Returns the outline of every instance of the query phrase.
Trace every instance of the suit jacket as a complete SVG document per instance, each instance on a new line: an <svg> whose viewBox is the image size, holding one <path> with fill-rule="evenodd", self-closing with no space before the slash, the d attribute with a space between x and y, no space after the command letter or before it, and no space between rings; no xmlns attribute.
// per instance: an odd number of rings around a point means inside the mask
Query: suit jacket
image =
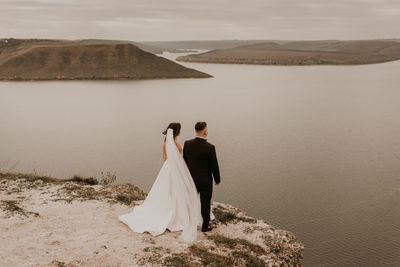
<svg viewBox="0 0 400 267"><path fill-rule="evenodd" d="M216 183L220 183L220 175L218 163L216 153L215 146L211 144L204 139L197 137L184 143L183 153L183 157L193 178L193 179L198 190L205 190L212 189L213 179L214 179Z"/></svg>

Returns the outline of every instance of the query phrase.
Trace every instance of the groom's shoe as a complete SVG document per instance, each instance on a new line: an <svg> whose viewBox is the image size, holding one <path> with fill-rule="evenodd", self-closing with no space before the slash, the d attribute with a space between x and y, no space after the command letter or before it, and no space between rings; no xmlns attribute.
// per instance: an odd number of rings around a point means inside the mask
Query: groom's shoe
<svg viewBox="0 0 400 267"><path fill-rule="evenodd" d="M209 226L210 227L204 228L203 227L201 231L204 232L208 232L212 230L213 228Z"/></svg>

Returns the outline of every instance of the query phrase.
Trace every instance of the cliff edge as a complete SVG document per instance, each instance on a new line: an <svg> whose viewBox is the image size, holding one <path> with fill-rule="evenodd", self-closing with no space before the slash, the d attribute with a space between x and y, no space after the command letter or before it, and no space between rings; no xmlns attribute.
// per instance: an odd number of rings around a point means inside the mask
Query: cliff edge
<svg viewBox="0 0 400 267"><path fill-rule="evenodd" d="M66 180L36 175L0 173L0 230L2 234L0 245L0 266L7 266L216 266L302 266L302 254L304 247L293 234L268 225L265 221L250 217L243 212L229 205L213 202L212 209L216 217L213 231L205 234L199 231L198 240L193 246L178 242L179 231L175 233L167 232L155 238L148 234L136 234L118 220L117 216L131 211L133 206L142 202L146 195L143 191L131 184L106 185L98 184L97 179L76 177Z"/></svg>

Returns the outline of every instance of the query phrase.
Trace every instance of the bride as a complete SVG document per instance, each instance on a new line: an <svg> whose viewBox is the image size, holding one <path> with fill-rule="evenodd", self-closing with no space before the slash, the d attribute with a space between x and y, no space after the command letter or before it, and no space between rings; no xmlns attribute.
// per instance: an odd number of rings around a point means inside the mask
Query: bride
<svg viewBox="0 0 400 267"><path fill-rule="evenodd" d="M176 140L180 133L181 123L171 123L163 133L166 137L163 147L163 153L164 163L147 197L140 206L135 206L132 212L119 216L119 220L126 224L135 232L139 233L148 232L154 236L162 234L167 229L173 232L183 230L178 239L189 244L197 240L197 226L202 224L200 198L190 173L182 156L182 148Z"/></svg>

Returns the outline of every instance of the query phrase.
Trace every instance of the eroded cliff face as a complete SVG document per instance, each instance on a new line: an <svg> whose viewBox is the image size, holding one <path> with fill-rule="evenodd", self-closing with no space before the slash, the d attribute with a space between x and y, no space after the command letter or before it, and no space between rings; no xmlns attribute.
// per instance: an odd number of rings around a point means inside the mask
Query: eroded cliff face
<svg viewBox="0 0 400 267"><path fill-rule="evenodd" d="M118 215L126 213L142 202L146 195L143 191L131 184L113 185L99 185L95 179L75 178L68 181L53 178L22 174L0 174L0 230L2 234L2 240L0 244L0 266L139 266L289 266L302 266L302 254L304 246L289 232L275 228L264 221L250 217L236 208L226 204L214 202L212 206L216 219L213 223L215 229L205 234L198 231L198 241L191 246L178 241L179 232L172 233L168 231L156 238L147 233L143 234L135 233L117 219Z"/></svg>

